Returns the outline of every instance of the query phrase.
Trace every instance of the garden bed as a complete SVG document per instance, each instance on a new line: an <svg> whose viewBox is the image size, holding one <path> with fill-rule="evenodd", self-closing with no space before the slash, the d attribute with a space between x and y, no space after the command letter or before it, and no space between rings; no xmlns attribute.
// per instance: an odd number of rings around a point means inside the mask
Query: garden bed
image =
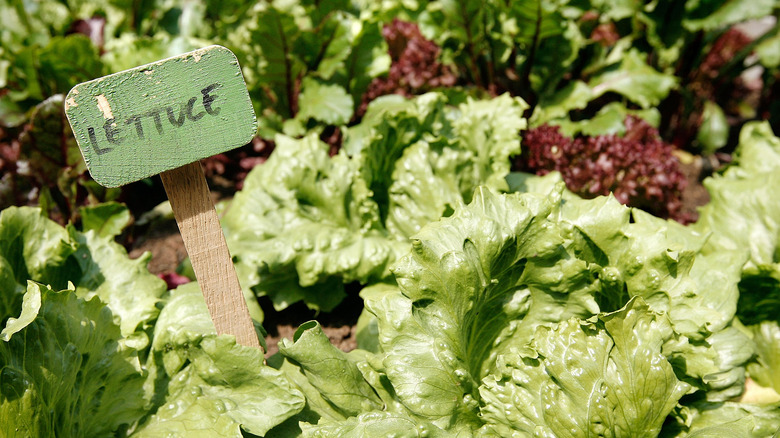
<svg viewBox="0 0 780 438"><path fill-rule="evenodd" d="M120 436L331 437L656 436L667 438L702 436L776 437L780 422L780 206L775 192L780 185L780 2L707 2L393 1L344 1L135 3L131 12L110 2L97 5L43 0L37 9L0 5L4 41L0 57L0 206L0 436ZM65 96L73 85L209 45L223 45L236 54L256 116L257 132L250 144L202 161L251 314L267 331L268 351L237 344L234 337L217 334L191 270L159 178L150 178L116 189L105 189L89 177L64 112ZM209 104L227 109L218 89ZM155 113L134 122L152 124Z"/></svg>

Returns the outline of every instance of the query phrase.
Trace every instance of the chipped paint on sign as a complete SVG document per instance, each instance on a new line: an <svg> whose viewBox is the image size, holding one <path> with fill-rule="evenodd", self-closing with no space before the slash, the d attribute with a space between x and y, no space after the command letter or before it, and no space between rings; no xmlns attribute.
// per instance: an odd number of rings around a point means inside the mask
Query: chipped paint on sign
<svg viewBox="0 0 780 438"><path fill-rule="evenodd" d="M102 113L105 119L113 119L114 117L110 106L104 94L102 94L95 97L99 109Z"/></svg>
<svg viewBox="0 0 780 438"><path fill-rule="evenodd" d="M67 111L69 108L78 106L78 105L75 101L75 97L71 97L65 100L65 110ZM73 96L78 95L78 90L74 90Z"/></svg>

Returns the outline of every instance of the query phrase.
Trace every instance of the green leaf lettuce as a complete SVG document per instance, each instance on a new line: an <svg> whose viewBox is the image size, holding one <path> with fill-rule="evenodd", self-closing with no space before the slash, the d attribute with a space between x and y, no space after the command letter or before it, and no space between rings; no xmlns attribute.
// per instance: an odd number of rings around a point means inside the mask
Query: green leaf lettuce
<svg viewBox="0 0 780 438"><path fill-rule="evenodd" d="M75 436L108 436L121 427L127 428L144 413L147 402L143 388L144 378L141 372L136 351L123 347L118 341L122 337L110 310L97 297L87 302L76 296L73 290L56 291L32 282L28 286L20 316L10 320L3 332L4 342L0 342L0 368L2 372L2 384L0 388L0 432L7 437L68 435Z"/></svg>
<svg viewBox="0 0 780 438"><path fill-rule="evenodd" d="M521 112L527 107L521 100L504 96L488 101L469 101L456 107L448 106L443 95L430 93L409 101L389 98L373 102L362 123L347 129L343 149L331 158L328 146L312 135L299 139L277 136L275 152L264 165L256 167L247 177L243 190L237 194L222 219L226 237L244 284L260 295L269 295L279 310L301 299L314 309L330 310L343 299L344 284L355 282L364 284L391 280L389 266L410 249L407 238L428 223L450 214L459 206L470 200L477 185L486 185L502 190L509 189L504 178L509 171L509 156L519 153L519 131L526 126Z"/></svg>

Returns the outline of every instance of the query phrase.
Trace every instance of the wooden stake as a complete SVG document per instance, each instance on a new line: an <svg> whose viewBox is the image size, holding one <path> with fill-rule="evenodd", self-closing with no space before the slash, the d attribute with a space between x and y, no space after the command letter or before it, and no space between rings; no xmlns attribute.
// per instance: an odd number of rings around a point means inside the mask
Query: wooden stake
<svg viewBox="0 0 780 438"><path fill-rule="evenodd" d="M236 336L237 343L247 346L260 347L259 341L226 244L216 211L209 195L209 191L200 162L196 162L163 172L160 175L202 292L218 334L231 334Z"/></svg>

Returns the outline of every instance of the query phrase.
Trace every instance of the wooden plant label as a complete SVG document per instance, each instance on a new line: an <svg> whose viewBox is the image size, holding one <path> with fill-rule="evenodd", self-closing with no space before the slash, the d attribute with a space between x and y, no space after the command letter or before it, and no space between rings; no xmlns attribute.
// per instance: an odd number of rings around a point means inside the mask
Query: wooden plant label
<svg viewBox="0 0 780 438"><path fill-rule="evenodd" d="M95 181L107 187L117 187L230 150L248 143L255 134L257 121L237 59L231 51L221 46L211 46L206 48L76 85L65 98L66 113L88 168Z"/></svg>
<svg viewBox="0 0 780 438"><path fill-rule="evenodd" d="M97 182L107 187L118 187L159 173L170 202L217 333L235 335L239 344L256 347L260 346L208 189L199 160L242 146L251 141L256 131L257 121L237 59L231 51L221 46L211 46L202 49L79 84L70 91L65 102L66 114L90 173Z"/></svg>

